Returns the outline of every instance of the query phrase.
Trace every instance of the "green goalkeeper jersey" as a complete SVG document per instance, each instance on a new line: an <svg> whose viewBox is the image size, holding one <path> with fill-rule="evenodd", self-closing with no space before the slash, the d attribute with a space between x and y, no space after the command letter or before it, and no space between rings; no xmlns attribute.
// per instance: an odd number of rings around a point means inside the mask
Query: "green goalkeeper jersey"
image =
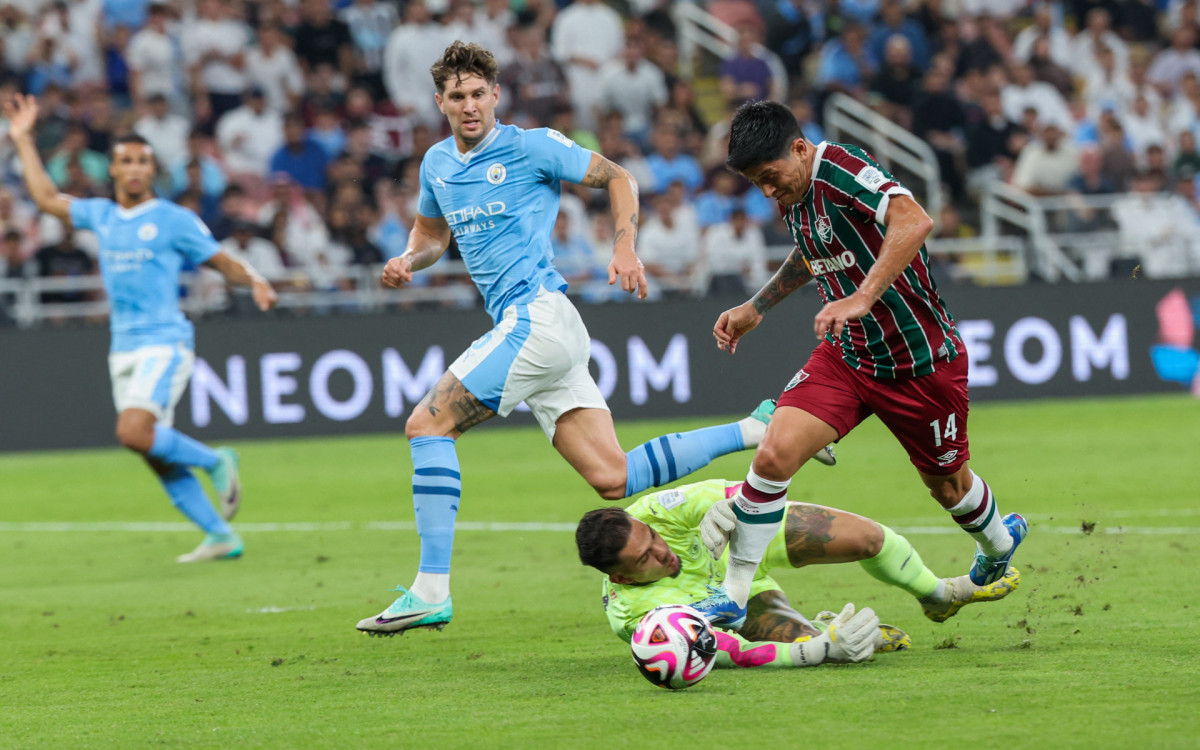
<svg viewBox="0 0 1200 750"><path fill-rule="evenodd" d="M732 495L740 483L717 479L692 484L644 495L626 509L629 514L650 526L679 558L681 567L678 575L647 584L616 584L603 577L603 604L610 624L616 636L628 641L641 618L654 607L666 604L694 604L717 592L725 578L728 555L728 548L719 560L713 560L702 542L699 525L706 512L716 502ZM786 549L783 542L783 524L769 547L752 585L750 595L781 588L766 572L775 564L786 564Z"/></svg>

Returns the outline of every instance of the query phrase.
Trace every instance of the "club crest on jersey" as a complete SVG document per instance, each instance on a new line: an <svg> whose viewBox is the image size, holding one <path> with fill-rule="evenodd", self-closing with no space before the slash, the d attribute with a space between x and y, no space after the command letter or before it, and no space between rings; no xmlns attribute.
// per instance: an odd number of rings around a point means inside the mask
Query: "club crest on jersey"
<svg viewBox="0 0 1200 750"><path fill-rule="evenodd" d="M140 225L137 231L137 237L142 241L147 242L153 240L158 234L158 229L156 225L152 223L147 223Z"/></svg>
<svg viewBox="0 0 1200 750"><path fill-rule="evenodd" d="M785 392L790 390L808 378L810 375L801 368L793 377L784 388Z"/></svg>
<svg viewBox="0 0 1200 750"><path fill-rule="evenodd" d="M818 236L823 243L828 243L832 240L833 234L831 225L826 216L818 216L815 226Z"/></svg>
<svg viewBox="0 0 1200 750"><path fill-rule="evenodd" d="M488 182L494 185L498 185L504 182L507 172L506 167L500 163L495 163L489 167L486 174L486 178Z"/></svg>

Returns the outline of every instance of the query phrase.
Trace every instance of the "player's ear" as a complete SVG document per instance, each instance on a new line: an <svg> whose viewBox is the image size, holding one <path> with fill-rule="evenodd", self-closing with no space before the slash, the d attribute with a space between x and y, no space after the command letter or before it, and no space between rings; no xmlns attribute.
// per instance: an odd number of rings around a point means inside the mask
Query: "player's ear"
<svg viewBox="0 0 1200 750"><path fill-rule="evenodd" d="M609 576L610 581L615 584L623 585L627 585L635 583L633 579L619 573L611 573Z"/></svg>
<svg viewBox="0 0 1200 750"><path fill-rule="evenodd" d="M443 103L443 96L439 93L435 93L435 101L440 111L445 114Z"/></svg>
<svg viewBox="0 0 1200 750"><path fill-rule="evenodd" d="M801 138L794 139L790 149L792 154L801 159L803 159L807 150L807 143L804 137L799 137Z"/></svg>

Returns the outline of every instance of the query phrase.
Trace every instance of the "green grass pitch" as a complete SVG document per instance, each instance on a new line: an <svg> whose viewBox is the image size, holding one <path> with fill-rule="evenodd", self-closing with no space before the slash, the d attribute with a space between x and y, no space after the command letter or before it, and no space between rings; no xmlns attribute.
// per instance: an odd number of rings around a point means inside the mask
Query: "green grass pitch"
<svg viewBox="0 0 1200 750"><path fill-rule="evenodd" d="M353 624L391 602L391 586L410 583L418 555L409 490L410 458L402 436L240 443L246 501L240 519L248 550L241 561L180 566L172 558L197 543L142 465L120 449L0 456L0 748L131 748L784 747L792 745L880 748L1194 748L1200 745L1200 631L1196 624L1200 543L1200 400L1178 396L977 405L971 418L972 467L993 486L1003 512L1020 511L1031 521L1031 534L1016 558L1025 582L1002 603L973 605L942 626L925 620L915 602L850 565L782 571L777 575L799 609L807 614L853 601L910 632L915 647L862 664L803 670L717 670L695 688L674 693L654 688L637 675L624 645L610 635L600 608L597 574L579 566L567 525L599 502L534 429L484 425L459 442L464 488L454 567L455 621L445 630L377 640L356 633ZM974 547L925 494L899 445L872 419L840 445L838 467L807 466L792 484L791 497L864 513L907 534L939 576L965 573ZM663 432L702 425L694 421L622 423L618 429L626 448ZM750 453L723 458L695 477L744 477ZM487 527L489 522L545 524L548 530Z"/></svg>

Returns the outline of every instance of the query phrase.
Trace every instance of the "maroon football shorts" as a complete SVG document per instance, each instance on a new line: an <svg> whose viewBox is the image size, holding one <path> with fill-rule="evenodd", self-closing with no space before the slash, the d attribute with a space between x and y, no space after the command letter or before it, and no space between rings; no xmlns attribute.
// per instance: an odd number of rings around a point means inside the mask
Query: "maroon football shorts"
<svg viewBox="0 0 1200 750"><path fill-rule="evenodd" d="M952 475L970 458L967 432L968 400L967 375L969 362L962 346L955 360L944 363L931 375L899 380L877 379L851 368L829 342L823 340L780 395L777 405L798 408L815 416L833 427L841 438L872 414L877 415L904 447L912 463L919 471L933 475Z"/></svg>

